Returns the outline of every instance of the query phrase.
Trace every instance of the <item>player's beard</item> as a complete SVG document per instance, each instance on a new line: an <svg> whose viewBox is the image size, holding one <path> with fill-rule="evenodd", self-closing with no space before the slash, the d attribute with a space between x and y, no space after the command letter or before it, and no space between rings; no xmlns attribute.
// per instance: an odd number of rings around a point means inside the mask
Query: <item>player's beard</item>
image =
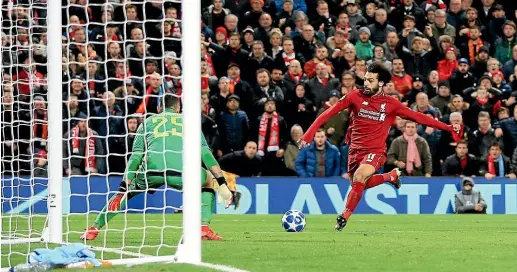
<svg viewBox="0 0 517 272"><path fill-rule="evenodd" d="M367 96L371 96L375 94L379 91L379 87L371 89L372 88L367 88L365 85L364 90L364 94L369 95Z"/></svg>

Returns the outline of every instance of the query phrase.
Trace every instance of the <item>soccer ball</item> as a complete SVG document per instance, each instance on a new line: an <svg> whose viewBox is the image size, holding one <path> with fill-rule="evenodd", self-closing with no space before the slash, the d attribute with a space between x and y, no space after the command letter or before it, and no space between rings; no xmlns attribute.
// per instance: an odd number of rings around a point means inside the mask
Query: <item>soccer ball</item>
<svg viewBox="0 0 517 272"><path fill-rule="evenodd" d="M303 213L299 211L295 210L289 210L283 215L282 220L282 225L284 229L288 232L302 232L304 229L306 225L306 219Z"/></svg>

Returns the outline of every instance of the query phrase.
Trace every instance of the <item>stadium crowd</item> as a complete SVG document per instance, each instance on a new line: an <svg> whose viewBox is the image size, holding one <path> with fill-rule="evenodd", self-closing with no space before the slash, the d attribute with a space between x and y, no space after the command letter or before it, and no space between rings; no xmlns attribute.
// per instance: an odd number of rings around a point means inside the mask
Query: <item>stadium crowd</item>
<svg viewBox="0 0 517 272"><path fill-rule="evenodd" d="M202 114L203 133L223 169L241 176L348 176L346 135L349 121L347 109L335 116L316 133L314 144L299 151L295 143L317 116L349 92L362 87L367 65L378 60L392 71L392 82L383 88L385 93L398 99L412 109L451 124L464 124L463 141L456 143L448 133L400 119L392 127L388 141L388 159L383 171L398 167L408 176L476 176L517 178L517 38L516 33L517 1L504 1L504 5L490 0L202 0L201 48ZM143 118L157 112L160 95L166 92L198 91L182 89L181 41L182 31L198 30L196 26L182 26L180 2L156 0L63 0L62 19L64 26L62 40L64 174L70 175L99 174L119 174L124 171L136 131ZM2 169L15 175L25 174L46 175L48 123L47 113L46 0L8 0L2 6L1 44L2 122Z"/></svg>

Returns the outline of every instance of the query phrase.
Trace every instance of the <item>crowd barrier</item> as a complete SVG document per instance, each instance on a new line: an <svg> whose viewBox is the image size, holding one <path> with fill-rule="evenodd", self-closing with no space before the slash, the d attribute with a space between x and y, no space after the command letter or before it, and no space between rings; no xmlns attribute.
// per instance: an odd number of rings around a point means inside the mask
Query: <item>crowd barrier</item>
<svg viewBox="0 0 517 272"><path fill-rule="evenodd" d="M340 178L293 178L280 177L276 178L238 178L238 190L242 193L241 206L236 210L232 208L226 210L220 203L216 209L217 214L280 214L291 209L296 209L308 214L335 214L342 211L350 185L348 181ZM361 202L355 211L360 214L445 214L454 212L454 195L460 188L461 178L403 178L403 185L398 191L388 183L366 190ZM63 179L63 193L64 213L82 213L100 211L110 197L118 188L122 177L91 177ZM2 178L2 212L46 213L47 180L43 179L12 179ZM475 178L475 189L480 191L488 205L487 212L491 214L517 214L517 181L499 178L488 181L482 178ZM130 200L128 206L128 212L140 212L153 213L172 212L174 207L181 207L181 193L170 189L166 189L150 194L141 194Z"/></svg>

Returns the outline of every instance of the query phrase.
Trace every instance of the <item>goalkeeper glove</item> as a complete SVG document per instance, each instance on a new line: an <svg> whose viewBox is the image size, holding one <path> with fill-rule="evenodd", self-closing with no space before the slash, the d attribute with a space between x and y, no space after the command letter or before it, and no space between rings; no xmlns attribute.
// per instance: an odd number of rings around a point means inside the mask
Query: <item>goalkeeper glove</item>
<svg viewBox="0 0 517 272"><path fill-rule="evenodd" d="M220 185L218 191L219 197L220 197L224 200L225 204L225 208L227 208L232 204L233 194L229 189L226 184L224 184Z"/></svg>

